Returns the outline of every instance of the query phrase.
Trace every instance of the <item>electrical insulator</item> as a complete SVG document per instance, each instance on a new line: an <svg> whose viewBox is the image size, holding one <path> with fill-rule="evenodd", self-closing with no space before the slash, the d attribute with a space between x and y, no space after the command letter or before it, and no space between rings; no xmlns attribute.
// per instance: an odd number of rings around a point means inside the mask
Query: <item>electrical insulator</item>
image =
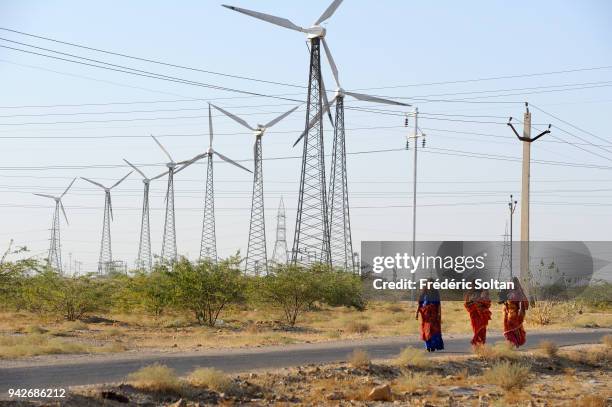
<svg viewBox="0 0 612 407"><path fill-rule="evenodd" d="M411 149L409 148L410 144L410 141L408 140L406 141L406 145L405 149L407 150Z"/></svg>
<svg viewBox="0 0 612 407"><path fill-rule="evenodd" d="M426 140L424 137L422 140L422 147L424 148L426 144Z"/></svg>
<svg viewBox="0 0 612 407"><path fill-rule="evenodd" d="M405 127L409 126L408 125L408 117L406 117L404 123Z"/></svg>

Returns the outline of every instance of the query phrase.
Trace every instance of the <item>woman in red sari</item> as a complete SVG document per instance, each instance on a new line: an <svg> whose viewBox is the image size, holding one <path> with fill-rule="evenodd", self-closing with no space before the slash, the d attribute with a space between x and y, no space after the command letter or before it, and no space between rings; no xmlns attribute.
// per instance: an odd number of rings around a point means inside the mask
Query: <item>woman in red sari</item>
<svg viewBox="0 0 612 407"><path fill-rule="evenodd" d="M491 303L489 296L488 290L482 289L470 288L464 295L464 305L469 314L474 335L471 341L472 346L484 345L486 341L486 332L488 323L491 318L491 313L490 309Z"/></svg>
<svg viewBox="0 0 612 407"><path fill-rule="evenodd" d="M426 289L420 294L416 313L416 320L421 314L421 338L425 343L426 348L428 352L433 352L444 349L444 345L441 330L441 309L440 296L438 290L432 289Z"/></svg>
<svg viewBox="0 0 612 407"><path fill-rule="evenodd" d="M504 302L504 337L517 348L525 344L526 340L526 333L523 324L526 313L529 306L529 303L520 284L519 279L516 277L513 278L514 288L508 292L507 297Z"/></svg>

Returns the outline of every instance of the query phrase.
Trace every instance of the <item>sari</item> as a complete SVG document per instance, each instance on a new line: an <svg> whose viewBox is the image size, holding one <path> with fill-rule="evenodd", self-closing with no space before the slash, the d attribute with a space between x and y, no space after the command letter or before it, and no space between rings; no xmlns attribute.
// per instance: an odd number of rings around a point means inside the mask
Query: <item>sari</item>
<svg viewBox="0 0 612 407"><path fill-rule="evenodd" d="M464 307L469 313L472 329L474 334L471 343L473 346L486 344L486 334L487 326L492 314L490 310L491 302L485 292L468 292L465 296L465 300Z"/></svg>
<svg viewBox="0 0 612 407"><path fill-rule="evenodd" d="M420 296L418 304L418 312L421 316L421 328L420 326L421 339L425 342L425 346L428 352L433 352L437 350L444 350L444 345L441 330L441 305L439 297L436 293L425 293Z"/></svg>
<svg viewBox="0 0 612 407"><path fill-rule="evenodd" d="M526 341L526 332L523 326L526 310L528 309L529 303L521 292L511 292L504 303L504 337L516 347L524 345Z"/></svg>

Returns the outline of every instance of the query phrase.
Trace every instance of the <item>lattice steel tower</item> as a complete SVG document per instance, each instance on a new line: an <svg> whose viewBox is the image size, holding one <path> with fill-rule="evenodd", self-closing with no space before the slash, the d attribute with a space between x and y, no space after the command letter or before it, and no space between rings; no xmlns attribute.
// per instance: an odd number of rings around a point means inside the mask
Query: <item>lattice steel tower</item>
<svg viewBox="0 0 612 407"><path fill-rule="evenodd" d="M152 257L150 231L150 214L149 199L150 185L151 181L162 177L169 172L165 172L155 177L149 179L139 168L125 159L123 160L143 177L143 187L144 187L141 217L141 224L140 233L138 254L136 262L136 267L149 272L152 268Z"/></svg>
<svg viewBox="0 0 612 407"><path fill-rule="evenodd" d="M209 116L209 146L207 152L202 155L207 157L207 170L204 207L202 235L200 253L200 259L212 261L213 263L217 263L216 231L215 222L214 182L213 159L215 155L221 159L248 172L253 172L213 149L213 128L212 121L211 106L234 118L232 114L216 106L209 104L208 110Z"/></svg>
<svg viewBox="0 0 612 407"><path fill-rule="evenodd" d="M286 28L307 34L310 45L310 65L306 116L306 120L299 193L292 257L293 262L305 265L315 262L330 263L330 243L325 172L322 116L323 110L322 105L326 97L323 87L320 68L320 45L326 35L326 29L320 25L332 16L343 0L334 0L312 26L308 28L300 27L287 19L248 10L232 6L224 6L230 9Z"/></svg>
<svg viewBox="0 0 612 407"><path fill-rule="evenodd" d="M262 138L267 130L294 112L300 106L297 106L282 114L266 124L259 124L254 127L250 126L246 121L235 115L223 109L213 105L217 109L240 124L254 132L255 142L253 147L254 151L254 173L252 191L252 199L248 246L245 268L245 272L257 275L268 272L268 267L265 226L264 203L263 167Z"/></svg>
<svg viewBox="0 0 612 407"><path fill-rule="evenodd" d="M278 209L277 216L276 238L272 258L272 262L276 264L284 264L288 263L288 247L286 239L286 213L283 198L281 197Z"/></svg>
<svg viewBox="0 0 612 407"><path fill-rule="evenodd" d="M110 187L108 188L101 184L84 177L81 178L103 189L105 193L105 197L103 221L102 233L98 266L98 274L106 274L113 268L112 261L111 229L110 224L113 219L112 203L111 196L111 190L124 181L131 173L130 172Z"/></svg>
<svg viewBox="0 0 612 407"><path fill-rule="evenodd" d="M66 194L77 178L74 178L69 185L60 196L54 196L46 194L34 193L34 195L52 199L55 201L55 205L50 238L50 244L47 259L48 265L59 273L63 274L61 251L60 226L61 221L60 216L60 210L63 214L68 226L68 219L63 204L61 200Z"/></svg>
<svg viewBox="0 0 612 407"><path fill-rule="evenodd" d="M342 97L336 99L336 106L335 123L329 191L330 222L331 252L332 264L350 271L354 271L354 264L350 217L347 176L346 159L345 126L344 128L344 98Z"/></svg>

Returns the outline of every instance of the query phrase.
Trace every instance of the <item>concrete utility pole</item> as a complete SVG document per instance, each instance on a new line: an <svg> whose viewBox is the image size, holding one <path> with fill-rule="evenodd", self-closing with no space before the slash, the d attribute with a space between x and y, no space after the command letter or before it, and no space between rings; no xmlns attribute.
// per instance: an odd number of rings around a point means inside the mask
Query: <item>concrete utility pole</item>
<svg viewBox="0 0 612 407"><path fill-rule="evenodd" d="M531 139L531 114L529 110L528 103L525 102L526 110L524 117L524 123L523 136L520 136L512 123L512 116L507 124L513 131L517 137L523 144L522 171L521 213L521 247L520 270L520 275L524 278L528 276L529 270L529 225L530 219L529 206L530 200L529 196L530 188L530 161L531 143L535 141L544 135L550 133L550 123L547 129L539 134L535 137Z"/></svg>

